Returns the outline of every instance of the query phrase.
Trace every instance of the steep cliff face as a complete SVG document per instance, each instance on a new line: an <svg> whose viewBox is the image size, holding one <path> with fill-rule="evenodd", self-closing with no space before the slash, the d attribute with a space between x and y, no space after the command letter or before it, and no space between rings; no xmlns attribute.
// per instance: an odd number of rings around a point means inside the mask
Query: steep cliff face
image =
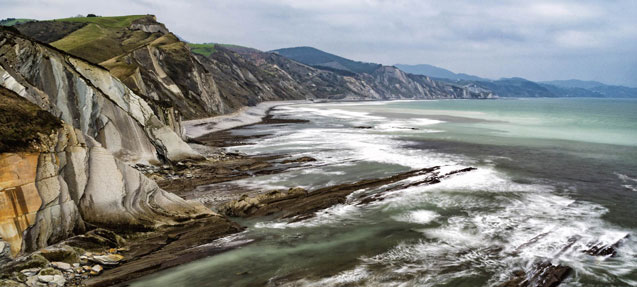
<svg viewBox="0 0 637 287"><path fill-rule="evenodd" d="M274 53L262 52L254 49L236 48L231 48L231 50L237 53L267 73L272 81L291 83L299 85L298 89L304 91L307 98L338 99L348 98L355 99L382 99L381 95L377 94L368 84L357 79L351 76L343 76L329 71L317 69L309 66L289 59ZM212 53L211 58L217 57L217 53Z"/></svg>
<svg viewBox="0 0 637 287"><path fill-rule="evenodd" d="M233 48L232 50L254 63L263 70L269 71L275 79L293 81L299 83L302 89L307 91L316 98L363 100L422 99L441 98L487 98L492 95L486 90L478 91L462 86L433 80L425 76L407 74L392 66L386 66L366 64L365 70L370 70L370 73L364 72L356 73L347 71L335 70L331 67L322 66L314 67L291 60L276 53L262 52L253 49ZM214 58L217 53L213 53L210 57Z"/></svg>
<svg viewBox="0 0 637 287"><path fill-rule="evenodd" d="M266 53L253 49L236 46L216 45L209 47L212 53L195 54L181 41L151 15L133 16L63 19L30 23L16 26L20 31L39 40L48 41L56 47L105 67L129 88L146 101L162 123L170 127L180 135L180 119L194 119L229 113L242 107L273 100L295 100L312 98L361 100L382 99L471 98L484 98L490 95L457 85L435 81L423 76L408 75L394 67L356 62L333 56L352 63L354 69L339 70L329 65L309 66L274 53ZM52 36L42 36L40 30L52 31ZM364 69L355 69L362 64Z"/></svg>
<svg viewBox="0 0 637 287"><path fill-rule="evenodd" d="M243 106L251 106L263 101L292 100L305 99L311 96L311 92L306 89L300 84L288 76L283 75L276 71L263 69L248 59L229 49L221 47L217 47L216 52L207 57L199 55L198 59L206 68L211 74L213 78L218 84L221 98L231 109L235 110Z"/></svg>
<svg viewBox="0 0 637 287"><path fill-rule="evenodd" d="M229 107L221 98L218 86L213 77L189 50L187 46L151 15L134 16L60 19L55 21L43 21L16 26L22 33L48 43L71 54L107 68L111 73L147 102L161 121L181 135L180 119L192 119L232 112L235 108ZM60 22L85 25L76 30L57 28ZM56 37L44 37L38 33L42 30L55 31Z"/></svg>
<svg viewBox="0 0 637 287"><path fill-rule="evenodd" d="M177 112L176 119L180 115L187 119L191 119L226 113L231 111L221 99L218 87L212 76L190 52L183 42L179 41L174 34L167 33L150 43L133 50L125 54L101 63L105 67L109 69L114 75L123 80L126 85L156 105L156 110L164 110L171 109Z"/></svg>
<svg viewBox="0 0 637 287"><path fill-rule="evenodd" d="M247 105L253 105L262 101L290 99L304 99L311 95L292 79L274 79L265 71L233 52L226 50L209 58L193 54L185 43L181 41L152 16L126 16L121 17L76 18L37 22L16 26L22 33L48 43L69 53L105 67L128 87L147 101L162 122L179 132L181 119L194 119L229 113ZM42 30L50 31L55 37L40 34ZM63 25L59 23L72 23L76 26Z"/></svg>
<svg viewBox="0 0 637 287"><path fill-rule="evenodd" d="M173 194L163 191L152 181L114 156L98 142L81 131L57 119L57 124L26 134L30 139L27 144L0 151L0 238L0 253L8 246L11 256L39 249L85 231L87 222L93 225L122 229L154 228L160 225L171 224L191 218L209 214L209 210L199 204L185 201ZM3 108L2 112L14 114L15 118L3 118L1 124L5 126L25 127L24 119L38 121L46 112L10 91L0 87L0 101L12 103L15 108ZM7 146L5 130L1 130L2 145Z"/></svg>
<svg viewBox="0 0 637 287"><path fill-rule="evenodd" d="M158 163L164 159L175 161L201 157L184 143L174 129L165 125L147 103L104 69L58 51L48 46L36 43L10 30L2 29L0 33L0 85L13 91L86 134L96 139L110 152L125 161L135 163Z"/></svg>
<svg viewBox="0 0 637 287"><path fill-rule="evenodd" d="M467 87L447 83L433 80L426 76L408 74L397 68L392 66L383 66L376 69L372 74L358 74L357 78L369 84L378 94L383 95L383 99L404 99L408 98L415 99L461 98L485 98L490 96L490 92L480 91L475 91Z"/></svg>

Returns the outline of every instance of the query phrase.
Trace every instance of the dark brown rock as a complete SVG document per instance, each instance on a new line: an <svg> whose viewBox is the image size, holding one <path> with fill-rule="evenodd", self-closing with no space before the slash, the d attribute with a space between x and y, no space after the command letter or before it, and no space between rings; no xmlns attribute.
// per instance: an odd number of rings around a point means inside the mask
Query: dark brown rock
<svg viewBox="0 0 637 287"><path fill-rule="evenodd" d="M527 273L523 271L514 272L514 278L511 279L499 285L501 287L553 287L557 286L566 279L572 270L570 267L561 265L553 265L548 262L544 262L535 265L533 269Z"/></svg>
<svg viewBox="0 0 637 287"><path fill-rule="evenodd" d="M126 242L122 237L111 231L102 228L98 228L81 235L70 238L65 242L67 245L84 249L89 250L100 250L107 247L110 248L116 248L124 246Z"/></svg>
<svg viewBox="0 0 637 287"><path fill-rule="evenodd" d="M287 218L293 221L305 219L313 216L315 212L346 201L346 197L353 192L360 189L375 188L400 181L411 177L430 174L431 176L424 180L413 184L399 185L398 187L402 188L420 184L433 184L439 182L440 179L455 173L446 174L441 176L433 173L440 167L431 167L402 173L388 177L377 179L368 179L355 182L326 187L309 192L307 192L303 189L291 189L287 191L283 191L277 190L251 197L245 196L237 200L229 202L219 208L220 212L229 216L245 217L264 216L280 213L279 218ZM381 200L382 192L371 196L363 197L360 202L364 204L374 201ZM461 171L469 171L475 168L469 168Z"/></svg>
<svg viewBox="0 0 637 287"><path fill-rule="evenodd" d="M598 243L593 244L589 245L590 248L584 251L587 254L594 256L611 256L611 257L616 255L616 250L623 242L629 238L629 237L628 233L627 235L616 242L612 244L608 245L605 245Z"/></svg>
<svg viewBox="0 0 637 287"><path fill-rule="evenodd" d="M5 265L0 268L0 278L6 278L12 276L12 272L18 272L24 269L37 268L44 268L49 265L49 261L41 255L37 254L32 254L27 256L19 258Z"/></svg>
<svg viewBox="0 0 637 287"><path fill-rule="evenodd" d="M136 239L129 239L128 250L121 253L125 258L122 264L111 269L104 270L100 276L90 278L84 282L87 286L111 286L119 284L162 270L202 258L223 252L238 246L224 247L208 244L223 236L242 231L242 227L222 217L214 216L188 222L180 226L170 226L140 236Z"/></svg>
<svg viewBox="0 0 637 287"><path fill-rule="evenodd" d="M79 255L77 250L69 246L65 245L58 246L51 246L43 249L37 252L49 261L54 262L63 262L71 264L79 261Z"/></svg>
<svg viewBox="0 0 637 287"><path fill-rule="evenodd" d="M568 276L572 271L571 267L563 265L554 265L548 261L535 264L533 268L527 272L521 271L516 271L511 279L499 285L501 287L554 287L560 285ZM594 256L615 256L617 247L628 238L629 234L611 245L605 245L593 244L588 247L590 248L582 252ZM571 247L576 242L581 238L578 236L574 236L568 239L567 244L554 256L557 257ZM550 234L542 233L519 247L516 251L529 245L533 244L539 239Z"/></svg>

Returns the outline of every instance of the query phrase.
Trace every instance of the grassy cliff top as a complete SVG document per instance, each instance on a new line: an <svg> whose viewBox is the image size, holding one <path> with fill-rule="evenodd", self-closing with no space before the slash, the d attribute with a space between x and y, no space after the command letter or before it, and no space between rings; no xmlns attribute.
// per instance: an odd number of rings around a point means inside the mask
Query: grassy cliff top
<svg viewBox="0 0 637 287"><path fill-rule="evenodd" d="M78 17L58 19L52 20L55 21L71 22L86 23L91 23L96 24L105 28L124 28L130 26L133 21L146 17L155 17L150 15L129 15L127 16L97 17Z"/></svg>
<svg viewBox="0 0 637 287"><path fill-rule="evenodd" d="M207 57L211 55L212 53L217 52L215 48L216 44L212 43L206 43L200 44L192 43L188 43L188 45L193 53L199 54Z"/></svg>
<svg viewBox="0 0 637 287"><path fill-rule="evenodd" d="M200 44L194 43L188 43L188 45L193 53L199 54L207 57L216 52L216 47L221 47L233 50L238 49L253 49L251 48L245 47L243 46L230 44L210 43L204 43Z"/></svg>
<svg viewBox="0 0 637 287"><path fill-rule="evenodd" d="M8 18L6 19L0 20L0 26L13 26L18 24L36 21L37 20L32 19L20 18Z"/></svg>
<svg viewBox="0 0 637 287"><path fill-rule="evenodd" d="M50 44L55 47L71 54L88 60L96 64L128 52L138 47L151 42L161 35L155 33L149 34L140 30L133 31L128 29L134 21L145 19L150 23L155 22L155 17L151 15L131 15L127 16L107 17L83 17L59 19L54 20L41 24L50 26L54 23L63 23L84 25Z"/></svg>

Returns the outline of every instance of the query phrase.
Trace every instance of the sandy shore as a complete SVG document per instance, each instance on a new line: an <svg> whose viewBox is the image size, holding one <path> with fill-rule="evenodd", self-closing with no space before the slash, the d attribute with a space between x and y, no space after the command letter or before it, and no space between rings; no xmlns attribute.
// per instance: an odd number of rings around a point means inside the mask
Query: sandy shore
<svg viewBox="0 0 637 287"><path fill-rule="evenodd" d="M182 125L188 138L197 138L207 134L230 129L246 125L254 124L262 121L262 119L266 116L268 111L274 107L286 105L312 103L308 101L271 101L259 103L258 105L251 107L245 107L235 112L230 114L207 118L187 121L183 121Z"/></svg>

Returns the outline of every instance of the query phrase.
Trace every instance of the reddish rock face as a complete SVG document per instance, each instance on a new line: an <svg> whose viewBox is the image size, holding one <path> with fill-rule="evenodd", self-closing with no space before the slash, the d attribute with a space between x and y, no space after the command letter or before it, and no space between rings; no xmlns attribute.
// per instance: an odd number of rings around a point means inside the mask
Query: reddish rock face
<svg viewBox="0 0 637 287"><path fill-rule="evenodd" d="M0 262L31 252L84 232L85 220L97 226L110 226L116 228L141 227L149 229L162 225L173 224L192 218L212 213L203 206L185 201L177 196L163 191L152 181L119 159L93 138L67 123L37 128L38 120L48 121L57 120L51 113L40 108L26 98L2 88L2 84L10 85L0 77L0 143L3 147L0 151ZM154 135L168 146L183 143L164 126L152 126ZM165 154L175 154L173 150L167 149ZM23 122L36 123L30 125Z"/></svg>
<svg viewBox="0 0 637 287"><path fill-rule="evenodd" d="M37 153L6 153L0 155L0 237L11 245L11 252L13 256L17 255L22 248L22 238L23 232L35 223L36 215L42 204L42 200L35 186L39 154Z"/></svg>

